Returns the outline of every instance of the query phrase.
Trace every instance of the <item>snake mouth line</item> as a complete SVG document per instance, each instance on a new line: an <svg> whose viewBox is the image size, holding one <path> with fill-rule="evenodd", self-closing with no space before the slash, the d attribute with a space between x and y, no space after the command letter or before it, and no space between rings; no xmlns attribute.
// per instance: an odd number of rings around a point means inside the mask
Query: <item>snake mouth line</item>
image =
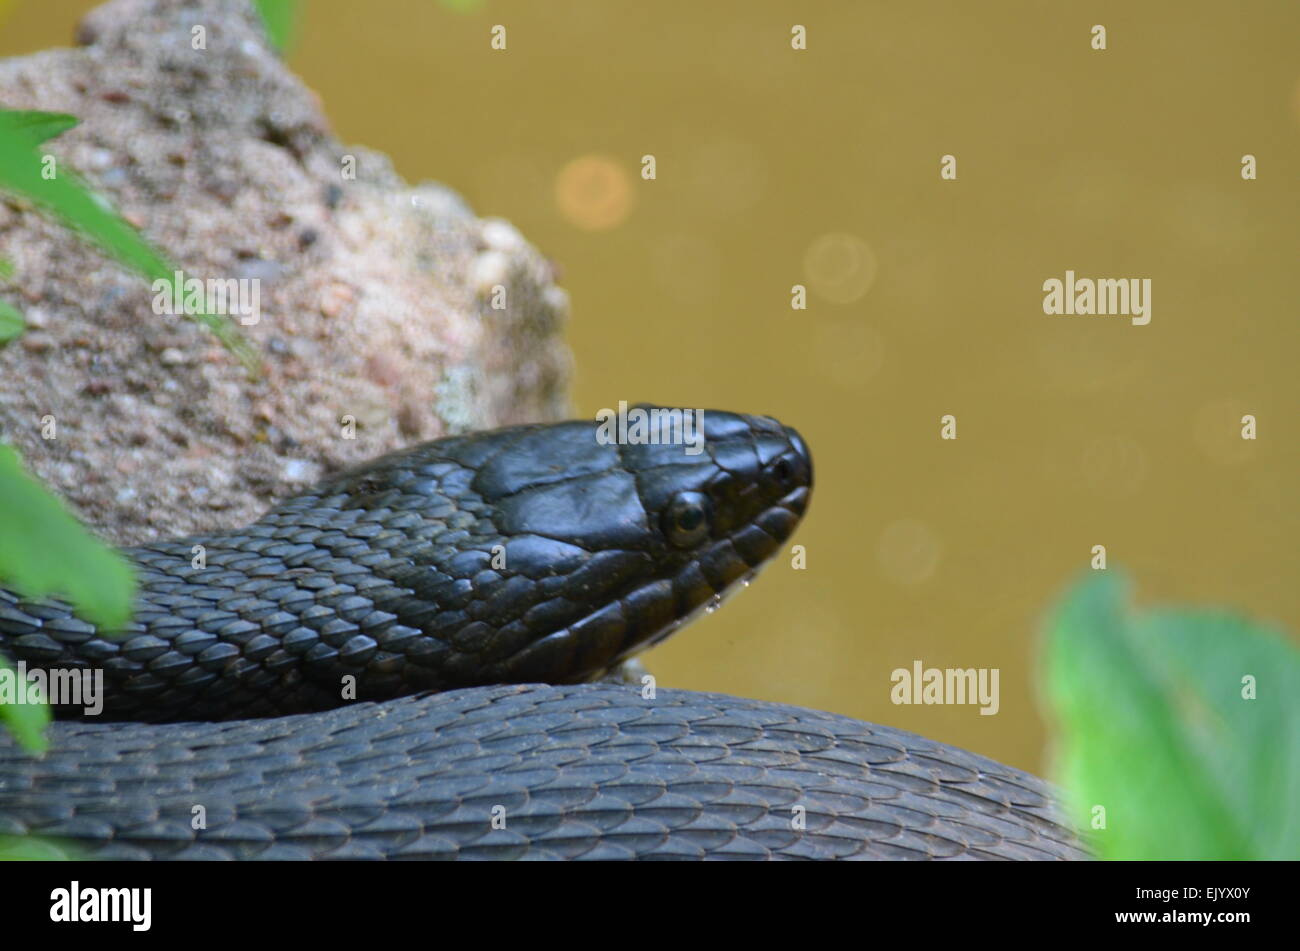
<svg viewBox="0 0 1300 951"><path fill-rule="evenodd" d="M679 608L685 611L676 619L637 644L631 645L611 662L611 667L663 642L702 614L712 614L737 591L749 585L791 535L806 510L810 487L802 486L787 494L742 531L719 541L674 579L673 586L682 585L677 591ZM714 567L709 577L701 570L698 574L708 585L707 592L697 586L697 570L707 563Z"/></svg>

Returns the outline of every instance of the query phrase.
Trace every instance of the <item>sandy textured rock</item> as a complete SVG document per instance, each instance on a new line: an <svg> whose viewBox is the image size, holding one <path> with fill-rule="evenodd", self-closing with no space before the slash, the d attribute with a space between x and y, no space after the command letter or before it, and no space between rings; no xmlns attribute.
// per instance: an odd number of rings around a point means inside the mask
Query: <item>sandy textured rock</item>
<svg viewBox="0 0 1300 951"><path fill-rule="evenodd" d="M564 415L569 356L560 335L568 303L549 265L507 222L478 220L455 193L439 185L406 186L381 154L337 143L317 100L277 58L245 0L117 0L90 13L77 32L80 46L0 62L0 102L9 107L73 113L83 124L42 147L86 179L191 277L260 279L261 321L242 329L264 359L264 376L255 380L203 329L187 319L155 315L149 284L21 202L0 195L0 255L15 266L0 295L24 311L30 329L0 351L0 439L19 447L30 467L106 537L118 543L247 522L274 500L350 462L451 431ZM206 27L206 51L190 46L195 25ZM506 287L506 309L492 309L492 287ZM356 180L343 176L344 156L356 157ZM56 439L42 438L42 419L53 416ZM355 418L355 439L344 438L343 417Z"/></svg>

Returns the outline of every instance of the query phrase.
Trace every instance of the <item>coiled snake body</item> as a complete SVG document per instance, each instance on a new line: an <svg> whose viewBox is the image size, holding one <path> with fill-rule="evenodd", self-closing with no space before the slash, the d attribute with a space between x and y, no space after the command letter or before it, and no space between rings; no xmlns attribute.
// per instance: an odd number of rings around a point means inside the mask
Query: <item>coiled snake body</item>
<svg viewBox="0 0 1300 951"><path fill-rule="evenodd" d="M0 734L0 834L40 834L101 858L701 858L848 857L1079 858L1085 854L1056 814L1050 789L1029 774L908 733L811 710L717 695L591 681L668 635L756 571L792 535L813 485L811 458L798 433L764 417L705 412L702 445L608 443L592 422L523 426L440 440L381 458L289 499L246 528L128 549L141 581L134 619L125 630L106 637L57 600L31 601L0 589L0 651L31 668L101 670L107 686L101 720L54 723L49 753L34 757Z"/></svg>

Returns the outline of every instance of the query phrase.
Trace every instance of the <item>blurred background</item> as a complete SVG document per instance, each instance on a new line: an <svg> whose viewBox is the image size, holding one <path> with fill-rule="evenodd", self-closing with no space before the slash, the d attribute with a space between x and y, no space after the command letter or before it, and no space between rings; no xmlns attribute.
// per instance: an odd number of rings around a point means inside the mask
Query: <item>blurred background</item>
<svg viewBox="0 0 1300 951"><path fill-rule="evenodd" d="M1234 606L1295 633L1300 627L1300 420L1300 3L1274 2L906 3L609 4L606 0L307 0L287 61L319 95L341 139L385 151L408 180L436 179L461 192L479 214L506 217L559 266L572 299L573 409L584 417L624 399L767 413L801 429L814 453L817 483L810 515L795 540L808 548L806 571L776 562L753 587L643 659L663 684L802 704L903 727L1034 771L1043 767L1046 735L1034 687L1039 622L1065 585L1087 570L1094 544L1133 576L1141 601ZM1152 322L1139 328L1126 319L1044 316L1042 283L1070 269L1082 277L1152 279ZM927 666L1000 668L1000 713L982 717L975 706L893 706L889 673L919 660ZM94 3L77 0L0 0L0 57L71 43L75 24ZM1244 154L1257 156L1258 181L1242 181ZM808 309L791 309L793 284L808 287ZM940 179L941 156L956 156L957 180ZM958 439L940 440L943 415L956 416ZM493 25L507 27L506 51L489 48ZM1107 50L1090 48L1093 24L1107 27ZM1257 417L1258 439L1241 439L1242 415ZM791 49L792 25L807 27L807 50ZM641 179L642 156L655 156L657 179Z"/></svg>

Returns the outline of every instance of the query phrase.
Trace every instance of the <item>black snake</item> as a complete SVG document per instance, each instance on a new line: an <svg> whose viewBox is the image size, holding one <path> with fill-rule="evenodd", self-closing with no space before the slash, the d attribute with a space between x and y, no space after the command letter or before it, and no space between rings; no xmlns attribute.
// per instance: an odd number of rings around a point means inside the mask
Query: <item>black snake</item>
<svg viewBox="0 0 1300 951"><path fill-rule="evenodd" d="M51 727L51 751L34 757L0 734L0 835L39 835L99 858L1081 858L1083 848L1058 817L1051 789L1031 775L914 735L825 713L759 701L595 680L712 606L782 548L805 510L812 484L812 458L798 433L766 417L704 412L702 446L605 440L593 421L521 426L426 443L353 469L277 506L247 528L129 548L141 584L131 625L107 637L56 600L32 601L0 589L0 651L33 669L102 671L106 688L101 721L191 721L166 723L61 721Z"/></svg>

